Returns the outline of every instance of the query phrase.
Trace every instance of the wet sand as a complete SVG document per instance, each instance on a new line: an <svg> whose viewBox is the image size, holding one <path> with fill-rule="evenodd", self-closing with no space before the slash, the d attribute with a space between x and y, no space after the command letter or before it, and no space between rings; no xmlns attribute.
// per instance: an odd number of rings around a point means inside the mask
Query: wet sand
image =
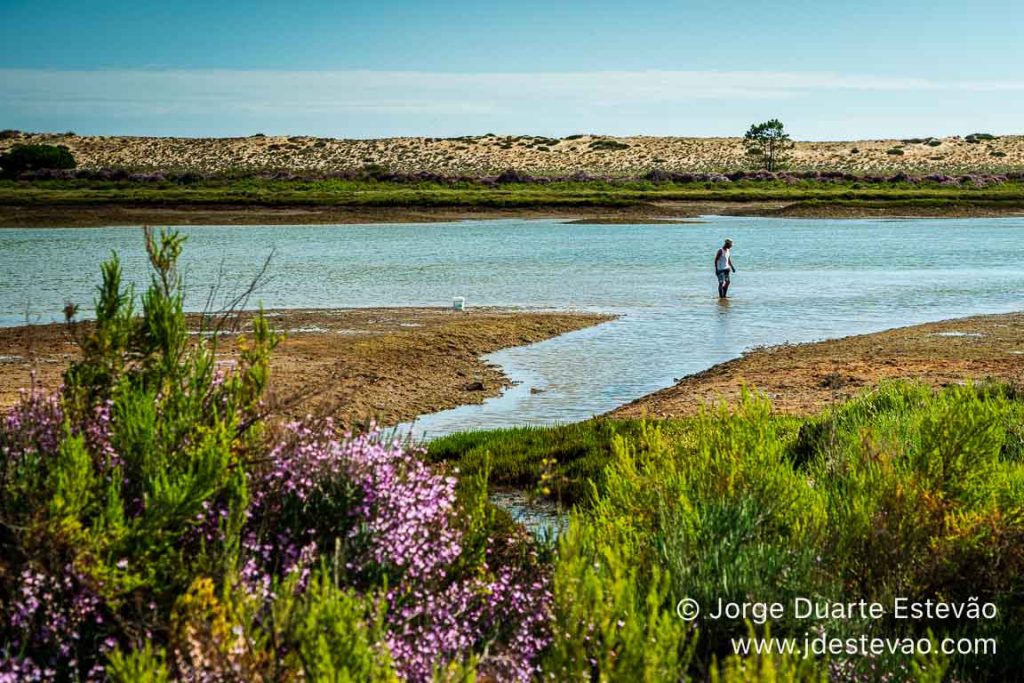
<svg viewBox="0 0 1024 683"><path fill-rule="evenodd" d="M794 218L943 218L1024 216L1024 201L980 202L965 201L935 204L916 204L892 200L873 202L811 202L770 200L756 201L695 201L670 200L609 207L539 206L517 208L410 206L383 207L304 205L202 205L198 204L134 205L130 202L75 204L46 204L0 205L0 228L137 226L144 225L326 225L448 222L472 220L516 219L521 220L560 219L579 224L627 224L689 222L701 216L718 215Z"/></svg>
<svg viewBox="0 0 1024 683"><path fill-rule="evenodd" d="M88 227L164 225L281 225L422 223L504 219L557 219L590 224L612 223L623 224L685 220L704 215L727 215L731 214L770 215L787 207L787 202L686 202L645 202L627 206L603 207L544 206L511 208L406 206L386 207L303 205L278 206L244 205L205 206L192 204L148 206L117 202L94 204L48 204L0 205L0 227Z"/></svg>
<svg viewBox="0 0 1024 683"><path fill-rule="evenodd" d="M375 418L386 426L497 395L511 383L500 369L481 360L481 356L508 347L532 343L608 320L609 316L581 313L541 313L479 308L460 313L445 309L367 309L269 311L272 326L287 336L273 357L270 405L281 416L330 415L349 425ZM805 415L846 399L889 379L910 379L938 387L972 381L994 380L1024 386L1024 312L950 320L821 342L754 349L737 359L684 378L673 386L631 402L609 413L619 418L691 416L707 403L738 401L744 386L765 393L781 413ZM65 368L78 353L70 330L62 324L0 328L0 408L13 404L20 390L34 381L44 389L56 389ZM229 342L222 351L226 359L234 354Z"/></svg>
<svg viewBox="0 0 1024 683"><path fill-rule="evenodd" d="M766 393L777 411L789 414L806 415L853 396L887 379L911 379L936 387L988 379L1024 386L1024 313L963 318L814 343L754 349L735 360L720 364L703 372L683 378L676 385L654 393L614 410L609 415L620 418L654 417L662 418L692 415L707 403L738 401L744 386Z"/></svg>
<svg viewBox="0 0 1024 683"><path fill-rule="evenodd" d="M570 312L526 312L497 309L472 309L462 312L433 308L268 311L272 327L287 335L272 357L269 406L279 416L329 415L348 425L375 419L388 426L428 413L485 400L510 385L510 380L496 367L481 360L481 356L504 348L532 343L606 321L610 316ZM62 373L78 353L73 336L82 333L62 324L0 328L0 409L14 404L21 390L35 382L41 389L52 390L60 385ZM225 361L235 354L230 341L222 346Z"/></svg>

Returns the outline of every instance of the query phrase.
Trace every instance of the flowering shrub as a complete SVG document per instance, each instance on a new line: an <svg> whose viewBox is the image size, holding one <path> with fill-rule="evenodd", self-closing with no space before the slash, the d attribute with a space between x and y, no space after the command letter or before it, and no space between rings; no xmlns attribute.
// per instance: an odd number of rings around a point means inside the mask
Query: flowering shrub
<svg viewBox="0 0 1024 683"><path fill-rule="evenodd" d="M1024 173L1018 171L1006 173L980 172L959 177L953 176L941 181L932 180L937 173L920 176L902 172L889 176L818 170L797 171L735 170L727 173L689 172L659 168L631 176L594 175L585 171L549 176L536 175L517 169L508 169L496 175L452 175L428 171L404 172L391 170L371 164L360 168L343 169L329 172L278 170L243 173L219 173L168 170L134 171L124 168L78 168L74 169L42 168L20 172L16 177L22 181L43 181L117 183L157 186L174 186L207 184L214 187L235 181L254 180L278 183L313 183L327 181L405 185L433 185L451 187L473 186L492 188L507 185L545 185L561 183L582 183L624 185L641 182L686 184L697 183L715 183L724 185L739 181L795 184L801 181L809 181L816 184L863 183L883 185L918 184L925 182L939 182L943 186L992 187L1024 181ZM889 156L900 156L904 150L892 149Z"/></svg>
<svg viewBox="0 0 1024 683"><path fill-rule="evenodd" d="M463 532L455 526L456 479L435 474L423 461L422 453L382 439L376 430L357 437L338 435L329 421L315 427L298 423L289 424L284 439L271 451L265 464L253 473L253 517L262 528L276 530L269 544L258 529L252 529L246 545L256 550L243 574L269 585L270 567L281 567L285 573L309 571L302 558L318 547L333 548L341 565L333 569L347 584L365 590L387 585L383 593L387 644L399 672L408 680L429 680L434 668L464 656L486 643L491 648L478 667L500 676L500 680L528 680L537 656L546 644L546 614L550 597L546 579L537 572L536 553L528 553L524 567L501 565L486 558L470 572L459 571L463 556Z"/></svg>
<svg viewBox="0 0 1024 683"><path fill-rule="evenodd" d="M478 673L499 680L529 680L549 639L549 580L532 542L515 534L497 539L480 533L481 514L463 514L453 477L431 470L415 447L383 439L377 430L363 435L342 434L329 422L272 426L262 419L261 395L266 384L269 355L277 341L262 317L257 317L251 337L240 342L240 363L228 373L216 366L216 338L191 340L185 327L180 281L174 269L183 239L146 232L154 281L141 299L142 316L134 315L134 298L122 286L117 258L104 265L95 324L81 340L82 358L71 367L57 396L26 395L0 422L0 680L269 680L298 679L427 681L437 676ZM466 511L485 510L481 500L467 500Z"/></svg>

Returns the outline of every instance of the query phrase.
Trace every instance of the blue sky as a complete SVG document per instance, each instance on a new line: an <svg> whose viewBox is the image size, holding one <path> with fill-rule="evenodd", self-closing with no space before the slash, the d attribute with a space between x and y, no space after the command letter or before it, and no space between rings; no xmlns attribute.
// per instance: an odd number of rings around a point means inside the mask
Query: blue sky
<svg viewBox="0 0 1024 683"><path fill-rule="evenodd" d="M425 0L246 2L233 0L168 2L0 0L0 128L71 131L83 134L219 135L304 134L356 137L525 133L563 135L582 132L661 135L737 135L753 122L779 116L798 139L839 139L961 134L973 132L1020 133L1024 122L1024 3L1008 0L808 1L804 0L691 2L523 1L512 3Z"/></svg>

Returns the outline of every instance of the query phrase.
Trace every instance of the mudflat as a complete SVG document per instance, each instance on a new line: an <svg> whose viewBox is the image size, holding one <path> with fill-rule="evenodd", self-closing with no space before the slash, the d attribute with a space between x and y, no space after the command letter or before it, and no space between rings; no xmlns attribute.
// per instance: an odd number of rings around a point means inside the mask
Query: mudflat
<svg viewBox="0 0 1024 683"><path fill-rule="evenodd" d="M663 418L693 415L704 405L720 402L734 403L739 400L744 387L767 394L776 410L788 414L807 415L851 397L888 379L909 379L937 387L953 384L991 380L1019 385L1024 384L1024 313L962 318L813 343L755 349L734 360L684 378L673 386L646 396L610 412L616 418Z"/></svg>
<svg viewBox="0 0 1024 683"><path fill-rule="evenodd" d="M594 207L570 206L544 206L507 208L462 206L443 207L415 206L386 207L298 204L287 206L245 205L145 205L122 202L82 204L0 205L0 227L81 227L159 225L324 225L451 222L469 220L518 219L522 220L558 218L586 224L636 224L670 222L692 219L702 215L773 215L788 208L789 203L776 201L753 202L703 201L684 202L670 201L653 201L624 206Z"/></svg>
<svg viewBox="0 0 1024 683"><path fill-rule="evenodd" d="M424 414L471 403L499 394L511 382L500 369L483 361L481 356L504 348L532 343L609 320L610 316L571 312L525 312L502 309L470 309L463 312L437 308L378 308L370 309L286 310L267 311L272 328L285 335L271 362L270 409L281 417L330 416L347 426L373 419L389 426ZM56 389L67 366L78 356L77 336L87 333L89 322L70 325L53 324L0 328L0 409L14 404L22 389L32 386L48 391ZM217 354L228 363L236 354L234 333L224 336ZM252 314L244 314L237 322L243 334ZM198 327L198 316L189 321Z"/></svg>
<svg viewBox="0 0 1024 683"><path fill-rule="evenodd" d="M1024 215L1023 199L1018 202L955 201L918 204L898 201L834 201L809 204L798 201L647 201L625 206L592 207L574 206L544 206L505 208L461 206L444 207L412 206L390 207L295 205L285 207L254 205L191 206L186 204L162 206L110 202L81 205L0 205L0 228L65 227L96 227L154 225L342 225L396 223L429 223L474 220L508 220L562 219L577 224L638 224L689 223L702 216L712 215L774 217L800 219L829 218L941 218L996 217Z"/></svg>

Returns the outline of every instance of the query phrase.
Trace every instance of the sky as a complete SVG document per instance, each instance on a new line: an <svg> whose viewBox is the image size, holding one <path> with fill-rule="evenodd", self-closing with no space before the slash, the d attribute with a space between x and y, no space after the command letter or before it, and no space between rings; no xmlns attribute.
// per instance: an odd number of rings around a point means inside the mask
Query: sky
<svg viewBox="0 0 1024 683"><path fill-rule="evenodd" d="M570 134L740 136L751 123L779 117L796 139L857 139L962 135L974 132L1024 134L1024 4L1019 0L743 0L693 1L519 0L515 2L452 0L292 0L288 1L0 0L0 128L92 134L181 136L310 135L339 137L452 136L492 133L561 136Z"/></svg>

